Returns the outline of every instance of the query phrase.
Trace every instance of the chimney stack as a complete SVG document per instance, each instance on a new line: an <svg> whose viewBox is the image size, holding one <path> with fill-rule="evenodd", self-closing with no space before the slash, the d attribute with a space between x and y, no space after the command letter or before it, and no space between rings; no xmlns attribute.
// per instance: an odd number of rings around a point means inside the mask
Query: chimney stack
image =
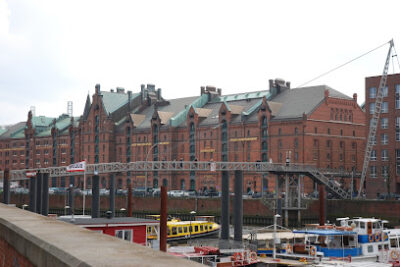
<svg viewBox="0 0 400 267"><path fill-rule="evenodd" d="M100 93L100 84L96 84L95 87L95 93L99 95Z"/></svg>

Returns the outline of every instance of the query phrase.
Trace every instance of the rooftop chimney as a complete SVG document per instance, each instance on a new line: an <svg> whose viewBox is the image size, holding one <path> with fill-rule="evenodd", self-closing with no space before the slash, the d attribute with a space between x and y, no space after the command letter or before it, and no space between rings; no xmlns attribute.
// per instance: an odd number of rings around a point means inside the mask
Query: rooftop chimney
<svg viewBox="0 0 400 267"><path fill-rule="evenodd" d="M116 92L119 93L124 93L125 91L126 90L122 87L116 87Z"/></svg>
<svg viewBox="0 0 400 267"><path fill-rule="evenodd" d="M95 87L95 92L96 94L100 94L100 84L96 84Z"/></svg>
<svg viewBox="0 0 400 267"><path fill-rule="evenodd" d="M353 99L356 103L357 101L357 93L354 93L353 95Z"/></svg>

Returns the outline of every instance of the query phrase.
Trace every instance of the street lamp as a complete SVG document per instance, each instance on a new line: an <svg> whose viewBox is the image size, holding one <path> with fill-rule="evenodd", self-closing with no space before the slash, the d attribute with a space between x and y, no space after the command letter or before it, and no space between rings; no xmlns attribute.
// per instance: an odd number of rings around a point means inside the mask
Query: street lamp
<svg viewBox="0 0 400 267"><path fill-rule="evenodd" d="M282 217L278 214L277 214L275 215L274 216L274 223L273 240L273 259L276 259L276 238L277 222L277 218Z"/></svg>
<svg viewBox="0 0 400 267"><path fill-rule="evenodd" d="M125 213L126 209L125 208L121 208L120 211L121 213ZM121 215L121 214L120 213L120 215Z"/></svg>
<svg viewBox="0 0 400 267"><path fill-rule="evenodd" d="M28 205L27 204L23 204L22 207L22 208L24 211L27 206L28 208Z"/></svg>
<svg viewBox="0 0 400 267"><path fill-rule="evenodd" d="M192 211L190 212L191 216L190 221L189 234L189 238L191 241L192 226L191 227L192 218L194 215L195 213L196 215L196 211Z"/></svg>
<svg viewBox="0 0 400 267"><path fill-rule="evenodd" d="M146 162L148 162L148 158L150 154L150 153L154 147L158 145L158 143L156 143L152 145L147 153L146 158ZM147 195L147 186L148 176L148 172L146 169L145 182L145 195Z"/></svg>

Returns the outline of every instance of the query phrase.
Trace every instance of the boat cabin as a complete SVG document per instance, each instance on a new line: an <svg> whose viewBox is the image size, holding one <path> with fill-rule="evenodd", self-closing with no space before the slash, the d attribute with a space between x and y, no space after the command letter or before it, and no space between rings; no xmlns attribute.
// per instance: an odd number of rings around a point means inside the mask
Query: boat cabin
<svg viewBox="0 0 400 267"><path fill-rule="evenodd" d="M97 232L110 235L127 241L132 242L146 246L150 246L154 248L158 248L160 244L155 241L159 241L159 221L155 220L145 219L130 217L99 218L84 217L74 216L75 217L67 216L61 216L58 220L66 222ZM149 240L147 232L148 228L152 229L156 238L153 237L154 241Z"/></svg>

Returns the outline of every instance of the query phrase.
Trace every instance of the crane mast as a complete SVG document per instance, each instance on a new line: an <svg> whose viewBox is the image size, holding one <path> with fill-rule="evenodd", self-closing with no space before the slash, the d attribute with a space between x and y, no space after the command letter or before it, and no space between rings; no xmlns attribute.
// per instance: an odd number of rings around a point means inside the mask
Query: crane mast
<svg viewBox="0 0 400 267"><path fill-rule="evenodd" d="M386 85L391 52L394 45L393 40L390 40L390 45L383 71L376 97L375 106L374 111L370 123L369 132L365 150L363 166L362 171L358 193L358 197L360 197L361 193L365 180L366 174L368 170L368 167L373 146L375 142L376 133L379 119L382 107L383 99L383 90Z"/></svg>

